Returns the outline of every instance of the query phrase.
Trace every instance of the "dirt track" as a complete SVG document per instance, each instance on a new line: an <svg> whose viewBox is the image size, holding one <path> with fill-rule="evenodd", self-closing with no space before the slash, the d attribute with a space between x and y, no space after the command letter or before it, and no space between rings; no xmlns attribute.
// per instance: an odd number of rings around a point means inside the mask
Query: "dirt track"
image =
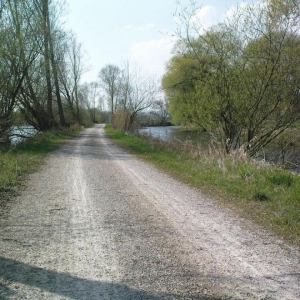
<svg viewBox="0 0 300 300"><path fill-rule="evenodd" d="M293 300L300 299L300 253L285 245L269 233L237 217L228 210L218 207L214 201L206 198L198 191L172 179L113 145L104 133L103 124L83 132L60 150L50 155L41 171L31 176L27 187L0 215L0 299L141 299L289 299Z"/></svg>

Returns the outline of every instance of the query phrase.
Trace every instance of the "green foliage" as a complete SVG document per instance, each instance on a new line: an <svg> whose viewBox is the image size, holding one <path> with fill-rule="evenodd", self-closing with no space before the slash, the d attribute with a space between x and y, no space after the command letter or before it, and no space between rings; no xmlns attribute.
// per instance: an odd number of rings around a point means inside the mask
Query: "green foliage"
<svg viewBox="0 0 300 300"><path fill-rule="evenodd" d="M300 39L299 35L300 13L299 5L292 1L287 1L283 4L279 1L270 1L263 5L249 5L241 6L230 19L207 30L198 30L191 25L194 15L183 12L179 15L185 28L184 36L179 35L180 41L177 46L175 55L170 62L162 83L166 94L170 102L170 111L174 120L182 125L195 124L208 130L213 134L218 137L227 153L242 148L252 156L283 132L300 118L299 96L300 64Z"/></svg>
<svg viewBox="0 0 300 300"><path fill-rule="evenodd" d="M291 187L294 181L294 177L292 174L288 173L275 173L277 174L273 174L268 177L269 181L274 185L282 186Z"/></svg>
<svg viewBox="0 0 300 300"><path fill-rule="evenodd" d="M124 135L108 126L105 131L112 137L114 141L130 150L141 158L153 163L159 168L179 179L202 190L215 198L219 198L223 204L232 208L241 215L271 229L289 241L300 245L300 176L263 162L258 162L251 159L242 152L235 152L225 156L223 151L188 147L166 143L136 136Z"/></svg>

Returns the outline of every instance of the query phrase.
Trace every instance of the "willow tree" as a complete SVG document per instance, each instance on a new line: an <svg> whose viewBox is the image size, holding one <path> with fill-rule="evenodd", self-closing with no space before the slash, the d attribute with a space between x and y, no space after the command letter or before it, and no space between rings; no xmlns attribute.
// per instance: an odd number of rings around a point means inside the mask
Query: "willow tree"
<svg viewBox="0 0 300 300"><path fill-rule="evenodd" d="M185 10L180 14L183 26L178 32L180 43L176 54L169 64L167 73L163 80L163 85L171 103L171 110L178 120L196 124L206 128L221 141L227 153L241 147L252 156L287 128L300 119L300 95L299 72L300 68L299 25L300 10L298 1L286 0L288 1L269 1L255 5L244 5L239 7L233 17L206 30L199 28L199 23L195 21L196 9L192 12Z"/></svg>

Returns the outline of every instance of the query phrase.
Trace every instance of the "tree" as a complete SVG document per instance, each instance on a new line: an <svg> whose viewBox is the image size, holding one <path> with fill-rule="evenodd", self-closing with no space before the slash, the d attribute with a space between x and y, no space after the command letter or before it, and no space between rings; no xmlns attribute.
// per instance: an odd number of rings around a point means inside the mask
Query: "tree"
<svg viewBox="0 0 300 300"><path fill-rule="evenodd" d="M59 78L61 85L61 91L71 114L71 118L70 122L74 124L81 124L82 120L80 112L81 110L82 104L79 97L79 92L80 86L79 82L85 70L84 68L83 59L84 56L82 51L81 44L78 43L72 34L69 39L65 40L65 43L62 43L59 50L60 54L60 62L58 70L59 72Z"/></svg>
<svg viewBox="0 0 300 300"><path fill-rule="evenodd" d="M8 141L9 131L13 123L14 112L18 111L29 124L42 131L66 126L65 111L70 103L76 107L74 115L79 119L79 106L78 85L82 70L80 47L73 38L69 39L70 35L65 32L60 22L61 14L63 10L63 0L2 0L0 4L0 122L0 140Z"/></svg>
<svg viewBox="0 0 300 300"><path fill-rule="evenodd" d="M139 68L130 68L129 63L126 63L123 69L110 64L101 69L99 75L102 89L107 98L109 107L111 112L112 120L113 125L124 131L134 131L138 114L152 105L158 92L158 85L156 81L148 76Z"/></svg>
<svg viewBox="0 0 300 300"><path fill-rule="evenodd" d="M158 118L158 124L161 126L166 126L170 120L170 115L168 111L168 104L166 100L155 100L153 104L153 111L150 113L153 115L157 118Z"/></svg>
<svg viewBox="0 0 300 300"><path fill-rule="evenodd" d="M122 71L122 76L120 80L119 91L119 97L117 109L117 113L122 117L122 123L121 121L122 130L126 132L134 131L137 126L136 122L138 114L143 111L150 107L154 102L158 93L158 84L155 79L145 75L143 71L139 68L135 68L131 69L127 63Z"/></svg>
<svg viewBox="0 0 300 300"><path fill-rule="evenodd" d="M31 24L26 24L26 20L31 19L33 23L30 5L24 1L6 1L1 5L0 30L0 61L1 65L0 72L0 140L5 143L8 141L10 129L13 123L12 113L15 108L18 98L29 69L33 63L37 56L37 47L31 43L31 39L32 31Z"/></svg>
<svg viewBox="0 0 300 300"><path fill-rule="evenodd" d="M100 70L99 75L101 85L107 97L108 101L109 109L110 107L112 122L114 117L114 116L118 103L117 101L118 97L120 84L119 80L120 80L121 71L119 67L111 64L108 64Z"/></svg>
<svg viewBox="0 0 300 300"><path fill-rule="evenodd" d="M168 71L163 80L163 85L170 100L171 111L177 120L187 123L195 123L207 129L221 141L227 153L238 148L242 148L252 156L300 118L299 97L299 70L300 66L299 55L299 3L291 0L279 1L273 0L262 4L241 6L237 11L234 17L207 30L201 30L195 20L196 7L192 13L185 9L180 15L184 29L178 31L180 42L177 48L177 52L169 64Z"/></svg>
<svg viewBox="0 0 300 300"><path fill-rule="evenodd" d="M196 84L200 77L201 70L198 65L198 61L193 56L186 53L182 54L178 52L169 62L167 68L167 72L164 76L162 82L162 86L166 96L169 101L169 110L172 116L172 120L177 124L187 125L190 124L196 124L200 127L207 126L199 115L199 110L197 107L199 104L199 100L196 94Z"/></svg>
<svg viewBox="0 0 300 300"><path fill-rule="evenodd" d="M100 95L99 84L98 82L91 82L87 84L86 85L87 90L86 97L87 95L86 101L89 113L90 113L91 119L93 123L96 123L97 122L96 117L96 111L99 98Z"/></svg>
<svg viewBox="0 0 300 300"><path fill-rule="evenodd" d="M19 18L24 24L18 36L22 38L22 33L25 28L29 28L31 33L29 41L37 50L37 55L32 65L28 70L18 100L19 108L25 116L28 123L37 129L43 131L58 127L58 122L62 128L66 125L64 114L63 101L61 97L61 93L59 77L59 67L58 60L60 59L58 51L60 45L66 36L58 21L59 17L58 2L46 0L35 0L30 2L30 6L19 10L19 12L27 11L31 13L31 18ZM58 115L59 123L56 117L56 112ZM23 56L25 62L27 57ZM20 1L14 0L15 3ZM23 2L28 4L28 1Z"/></svg>

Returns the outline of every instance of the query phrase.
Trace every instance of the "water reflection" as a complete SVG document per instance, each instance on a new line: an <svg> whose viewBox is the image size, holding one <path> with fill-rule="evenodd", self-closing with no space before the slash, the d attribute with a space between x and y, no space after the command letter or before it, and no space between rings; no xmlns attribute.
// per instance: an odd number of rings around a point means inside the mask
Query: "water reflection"
<svg viewBox="0 0 300 300"><path fill-rule="evenodd" d="M23 140L24 138L34 136L38 132L34 127L30 126L13 126L11 129L10 140L12 144L17 144Z"/></svg>
<svg viewBox="0 0 300 300"><path fill-rule="evenodd" d="M165 127L145 127L140 130L140 133L148 134L152 137L158 138L164 141L172 142L175 141L183 141L190 140L196 143L194 144L199 143L203 146L205 146L209 144L211 139L210 135L208 133L196 131L180 131L180 127L178 126L167 126Z"/></svg>
<svg viewBox="0 0 300 300"><path fill-rule="evenodd" d="M140 133L144 133L156 138L166 141L170 142L191 140L196 144L200 144L202 149L207 149L209 144L210 146L213 138L206 132L197 131L189 132L180 131L180 126L168 126L166 127L145 127L140 130ZM290 147L288 150L285 146L285 151L284 155L285 161L283 164L283 153L278 149L271 144L270 144L256 154L255 158L258 160L262 160L267 161L274 164L283 166L296 172L300 173L300 152L297 147Z"/></svg>

